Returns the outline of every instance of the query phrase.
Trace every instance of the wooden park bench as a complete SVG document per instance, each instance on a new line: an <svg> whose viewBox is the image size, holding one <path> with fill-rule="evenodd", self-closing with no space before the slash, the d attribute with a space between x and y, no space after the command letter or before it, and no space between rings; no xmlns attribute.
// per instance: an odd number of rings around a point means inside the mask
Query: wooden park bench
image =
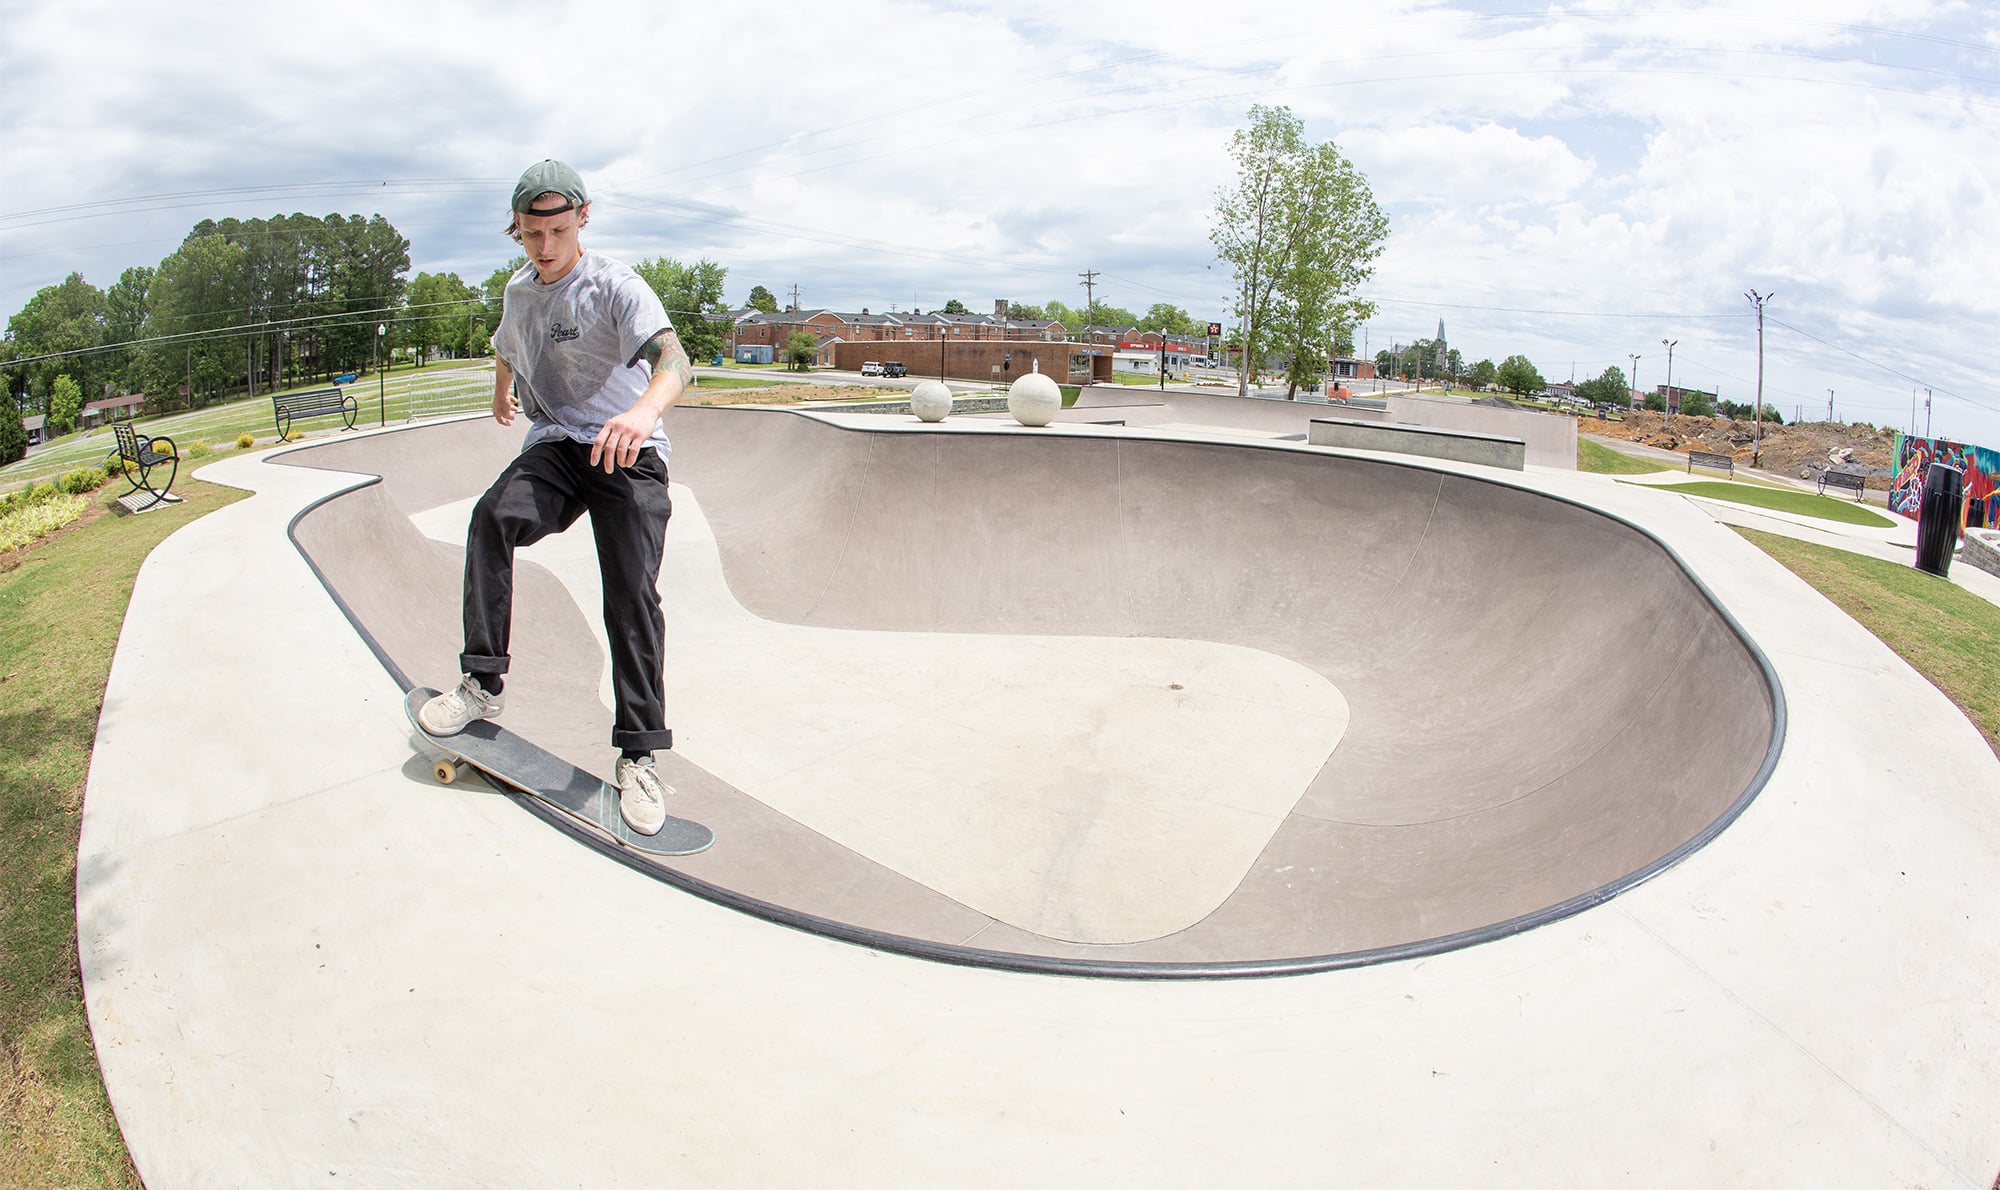
<svg viewBox="0 0 2000 1190"><path fill-rule="evenodd" d="M1734 471L1734 459L1731 455L1692 449L1687 452L1688 458L1688 471L1691 475L1693 467L1697 465L1726 471L1733 481Z"/></svg>
<svg viewBox="0 0 2000 1190"><path fill-rule="evenodd" d="M322 416L340 415L345 423L345 429L354 430L358 411L357 401L338 386L330 388L310 390L302 392L273 395L274 414L280 439L289 439L290 426L294 420Z"/></svg>
<svg viewBox="0 0 2000 1190"><path fill-rule="evenodd" d="M119 422L112 425L118 448L107 460L107 468L115 468L129 483L128 493L119 500L134 512L143 511L159 504L179 502L179 498L170 496L169 490L177 474L178 452L172 440L164 436L147 436L139 434L130 422ZM140 491L147 493L147 499L136 499Z"/></svg>
<svg viewBox="0 0 2000 1190"><path fill-rule="evenodd" d="M1853 491L1857 501L1864 499L1866 474L1862 473L1836 470L1827 470L1820 474L1818 482L1818 493L1824 495L1828 487L1842 488Z"/></svg>

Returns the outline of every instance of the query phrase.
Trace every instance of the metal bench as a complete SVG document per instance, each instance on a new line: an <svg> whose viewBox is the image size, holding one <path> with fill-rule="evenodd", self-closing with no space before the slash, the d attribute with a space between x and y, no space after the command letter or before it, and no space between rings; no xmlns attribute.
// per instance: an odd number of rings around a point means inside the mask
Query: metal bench
<svg viewBox="0 0 2000 1190"><path fill-rule="evenodd" d="M118 446L113 455L107 457L107 467L116 467L130 485L126 499L143 490L152 498L127 505L134 511L141 511L161 503L177 502L179 498L170 496L169 490L177 474L178 452L172 440L164 436L147 436L139 434L130 422L117 422L112 426ZM164 482L157 478L163 469L165 476Z"/></svg>
<svg viewBox="0 0 2000 1190"><path fill-rule="evenodd" d="M1731 455L1692 449L1687 452L1688 458L1688 471L1691 475L1693 467L1697 465L1726 471L1733 480L1734 473L1734 459Z"/></svg>
<svg viewBox="0 0 2000 1190"><path fill-rule="evenodd" d="M1818 482L1818 493L1824 495L1828 487L1842 488L1853 491L1858 502L1864 498L1866 473L1835 470L1827 470L1820 474Z"/></svg>
<svg viewBox="0 0 2000 1190"><path fill-rule="evenodd" d="M290 426L294 420L322 416L340 415L345 423L345 430L354 430L359 407L354 398L337 387L272 396L278 434L281 439L289 439Z"/></svg>

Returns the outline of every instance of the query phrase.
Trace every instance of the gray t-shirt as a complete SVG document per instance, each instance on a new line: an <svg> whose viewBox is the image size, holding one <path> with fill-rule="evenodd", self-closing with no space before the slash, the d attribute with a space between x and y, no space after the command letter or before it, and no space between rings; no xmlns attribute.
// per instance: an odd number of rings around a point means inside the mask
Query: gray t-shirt
<svg viewBox="0 0 2000 1190"><path fill-rule="evenodd" d="M587 249L570 272L554 284L541 283L531 262L513 276L505 288L502 319L493 341L495 352L513 368L522 407L531 420L523 448L561 437L591 443L609 419L632 408L649 383L652 371L637 355L645 343L671 324L657 295L631 268ZM671 448L662 425L656 425L649 443L666 458Z"/></svg>

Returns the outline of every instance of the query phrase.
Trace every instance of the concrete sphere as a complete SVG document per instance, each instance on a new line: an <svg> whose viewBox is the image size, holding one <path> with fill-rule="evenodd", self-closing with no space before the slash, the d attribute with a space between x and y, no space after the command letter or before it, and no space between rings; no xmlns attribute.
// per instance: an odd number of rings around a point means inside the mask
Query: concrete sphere
<svg viewBox="0 0 2000 1190"><path fill-rule="evenodd" d="M1030 373L1017 378L1009 387L1008 410L1018 422L1026 426L1046 426L1061 408L1061 392L1056 382L1048 376L1040 373Z"/></svg>
<svg viewBox="0 0 2000 1190"><path fill-rule="evenodd" d="M944 382L933 379L921 382L913 389L910 400L912 413L922 422L939 422L951 412L953 403L950 390Z"/></svg>

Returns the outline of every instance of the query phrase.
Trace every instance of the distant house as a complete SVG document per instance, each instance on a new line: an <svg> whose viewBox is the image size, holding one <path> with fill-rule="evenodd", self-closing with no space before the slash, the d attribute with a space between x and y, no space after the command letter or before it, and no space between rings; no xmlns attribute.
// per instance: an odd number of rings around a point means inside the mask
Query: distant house
<svg viewBox="0 0 2000 1190"><path fill-rule="evenodd" d="M82 408L79 418L79 428L90 429L106 423L136 416L147 398L143 393L113 397L86 403Z"/></svg>
<svg viewBox="0 0 2000 1190"><path fill-rule="evenodd" d="M36 414L23 416L23 424L27 434L27 444L32 445L39 445L43 440L46 415Z"/></svg>

